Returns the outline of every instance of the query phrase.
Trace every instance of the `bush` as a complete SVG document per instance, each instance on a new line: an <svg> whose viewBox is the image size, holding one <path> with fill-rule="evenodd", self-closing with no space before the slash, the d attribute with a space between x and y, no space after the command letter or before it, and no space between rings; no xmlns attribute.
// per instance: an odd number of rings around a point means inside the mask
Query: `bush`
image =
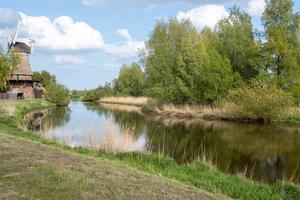
<svg viewBox="0 0 300 200"><path fill-rule="evenodd" d="M45 96L46 100L47 100L52 103L56 104L58 106L67 106L70 102L70 94L68 89L62 85L53 83L52 83L46 88L46 92Z"/></svg>
<svg viewBox="0 0 300 200"><path fill-rule="evenodd" d="M228 96L224 103L225 110L230 113L233 117L244 120L253 120L257 121L270 122L271 120L279 118L283 113L285 109L292 105L293 99L292 95L277 87L273 84L267 84L262 81L254 80L249 86L231 91Z"/></svg>

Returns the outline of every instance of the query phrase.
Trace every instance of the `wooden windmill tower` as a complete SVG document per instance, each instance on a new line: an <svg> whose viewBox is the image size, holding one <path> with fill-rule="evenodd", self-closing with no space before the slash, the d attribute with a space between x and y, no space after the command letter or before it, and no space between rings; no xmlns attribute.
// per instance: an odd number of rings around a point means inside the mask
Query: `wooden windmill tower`
<svg viewBox="0 0 300 200"><path fill-rule="evenodd" d="M13 96L18 99L32 99L41 97L41 92L36 81L32 80L32 75L33 75L30 64L29 56L31 53L32 48L34 44L33 40L28 44L16 40L18 36L21 24L19 21L16 30L12 38L8 33L6 37L8 45L7 55L14 48L20 59L20 64L12 71L12 75L8 81L8 85L9 93Z"/></svg>

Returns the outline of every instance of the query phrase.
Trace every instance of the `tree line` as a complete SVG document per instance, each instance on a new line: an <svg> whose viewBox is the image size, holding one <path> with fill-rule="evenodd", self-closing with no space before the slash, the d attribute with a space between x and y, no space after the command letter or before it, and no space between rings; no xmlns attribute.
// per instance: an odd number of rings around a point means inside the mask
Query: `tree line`
<svg viewBox="0 0 300 200"><path fill-rule="evenodd" d="M248 13L235 6L231 8L229 16L220 20L214 29L206 27L199 32L188 19L180 21L175 18L158 21L145 44L146 48L141 52L139 62L122 66L118 78L112 82L109 94L139 96L143 95L153 97L162 101L178 104L214 104L227 97L233 91L243 88L259 87L276 89L292 95L295 101L300 103L300 15L294 11L294 2L290 0L267 0L265 9L262 18L263 31L254 30L251 17Z"/></svg>

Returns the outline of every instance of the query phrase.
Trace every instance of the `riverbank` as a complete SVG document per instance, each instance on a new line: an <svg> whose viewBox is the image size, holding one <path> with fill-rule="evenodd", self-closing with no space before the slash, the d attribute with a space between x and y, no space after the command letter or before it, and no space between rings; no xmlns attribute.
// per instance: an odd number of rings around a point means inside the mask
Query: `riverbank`
<svg viewBox="0 0 300 200"><path fill-rule="evenodd" d="M227 199L224 197L215 195L159 177L142 172L119 162L86 156L75 153L67 152L58 148L42 144L3 133L0 133L0 150L1 154L0 171L0 199L99 199L191 199L199 199L206 200Z"/></svg>
<svg viewBox="0 0 300 200"><path fill-rule="evenodd" d="M250 122L255 120L246 119L236 117L224 108L218 107L214 107L195 105L182 105L164 104L158 103L154 100L150 98L146 97L105 97L97 101L99 102L97 103L104 104L132 106L136 107L135 111L141 114L146 115L154 115L158 116L163 119L184 119L191 120L189 119L206 120L216 120L233 121ZM292 107L287 109L284 114L273 120L270 122L279 123L300 123L300 107Z"/></svg>
<svg viewBox="0 0 300 200"><path fill-rule="evenodd" d="M198 162L188 165L177 165L176 162L168 158L153 154L129 153L112 153L101 151L96 151L80 148L71 148L57 142L40 137L30 132L25 132L17 128L11 119L5 119L1 118L0 129L7 134L25 138L25 139L42 143L52 148L73 153L78 153L93 158L109 160L120 163L157 176L180 182L180 183L208 191L218 194L222 193L233 198L240 199L300 199L300 194L299 187L285 182L279 182L273 185L267 185L262 183L254 182L240 176L227 175L208 165Z"/></svg>

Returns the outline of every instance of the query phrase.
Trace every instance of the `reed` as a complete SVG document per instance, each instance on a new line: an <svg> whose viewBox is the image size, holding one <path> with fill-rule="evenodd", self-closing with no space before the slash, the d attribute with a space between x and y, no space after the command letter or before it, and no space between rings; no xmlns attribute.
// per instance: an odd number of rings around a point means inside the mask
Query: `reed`
<svg viewBox="0 0 300 200"><path fill-rule="evenodd" d="M128 105L141 106L145 105L150 98L148 97L135 97L130 96L126 97L104 97L99 100L100 103L120 104L124 105Z"/></svg>
<svg viewBox="0 0 300 200"><path fill-rule="evenodd" d="M113 123L110 123L105 126L104 132L100 133L99 133L92 131L88 131L87 136L86 147L91 150L102 150L114 153L121 152L130 152L134 151L134 142L135 140L133 136L134 134L134 127L123 127L118 131L113 125Z"/></svg>

